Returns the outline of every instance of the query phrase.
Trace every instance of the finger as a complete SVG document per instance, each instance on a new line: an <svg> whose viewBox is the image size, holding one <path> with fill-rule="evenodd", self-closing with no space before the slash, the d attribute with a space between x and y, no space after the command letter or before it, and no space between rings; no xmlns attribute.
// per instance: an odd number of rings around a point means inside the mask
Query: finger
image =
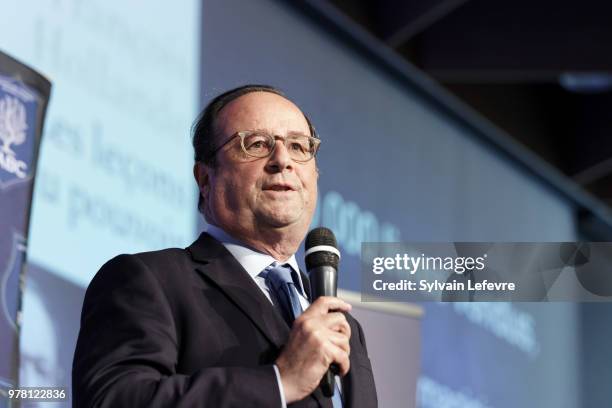
<svg viewBox="0 0 612 408"><path fill-rule="evenodd" d="M347 312L351 310L352 306L348 303L336 297L326 296L322 296L313 303L310 306L307 310L313 313L322 314L326 314L332 311L338 311Z"/></svg>
<svg viewBox="0 0 612 408"><path fill-rule="evenodd" d="M348 337L338 332L335 332L331 331L333 332L328 332L328 341L329 341L337 347L341 348L343 350L348 354L350 354L350 342Z"/></svg>
<svg viewBox="0 0 612 408"><path fill-rule="evenodd" d="M321 317L322 323L327 328L344 334L350 338L351 332L350 326L343 313L336 312L332 312Z"/></svg>
<svg viewBox="0 0 612 408"><path fill-rule="evenodd" d="M347 374L350 368L349 354L341 348L334 345L330 343L329 350L332 354L332 363L334 363L338 366L340 375L343 376Z"/></svg>

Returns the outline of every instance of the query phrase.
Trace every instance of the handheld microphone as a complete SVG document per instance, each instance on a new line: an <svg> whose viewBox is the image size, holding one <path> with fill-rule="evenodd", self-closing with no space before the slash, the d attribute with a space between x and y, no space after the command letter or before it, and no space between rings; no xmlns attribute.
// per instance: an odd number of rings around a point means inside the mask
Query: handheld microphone
<svg viewBox="0 0 612 408"><path fill-rule="evenodd" d="M314 301L321 296L336 296L337 292L337 273L340 254L334 234L330 229L322 227L313 229L307 236L305 243L305 262L307 270L309 274L312 299ZM336 364L331 364L330 369L326 372L321 381L320 386L323 393L326 397L333 397L335 389L335 376L340 372Z"/></svg>

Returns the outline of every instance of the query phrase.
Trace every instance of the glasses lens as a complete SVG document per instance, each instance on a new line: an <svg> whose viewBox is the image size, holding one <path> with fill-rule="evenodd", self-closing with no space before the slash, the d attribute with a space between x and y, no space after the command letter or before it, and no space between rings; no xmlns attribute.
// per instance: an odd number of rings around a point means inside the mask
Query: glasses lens
<svg viewBox="0 0 612 408"><path fill-rule="evenodd" d="M291 136L286 139L286 145L290 155L294 160L301 161L306 161L312 158L314 154L315 148L314 142L309 136L303 135L294 135L296 136Z"/></svg>
<svg viewBox="0 0 612 408"><path fill-rule="evenodd" d="M244 139L243 146L246 153L252 156L257 157L264 157L268 156L271 152L274 144L274 139L269 135L265 133L256 132L245 136Z"/></svg>
<svg viewBox="0 0 612 408"><path fill-rule="evenodd" d="M265 132L260 132L246 133L245 131L243 138L243 149L249 156L262 158L267 157L274 151L275 140L273 136ZM307 161L313 158L316 152L317 146L317 142L314 138L304 135L291 135L284 140L285 145L290 156L293 160L300 161Z"/></svg>

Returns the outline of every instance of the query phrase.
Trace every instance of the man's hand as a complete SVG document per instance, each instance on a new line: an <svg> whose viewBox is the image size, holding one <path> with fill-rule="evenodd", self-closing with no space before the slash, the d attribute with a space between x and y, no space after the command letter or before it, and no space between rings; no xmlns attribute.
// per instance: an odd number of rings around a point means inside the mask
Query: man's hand
<svg viewBox="0 0 612 408"><path fill-rule="evenodd" d="M347 312L351 310L351 305L336 297L323 296L319 298L294 321L287 344L278 358L275 362L279 370L287 404L303 399L313 392L319 384L321 379L332 363L336 363L339 367L341 376L346 375L350 368L349 357L350 350L349 346L350 328L345 316L341 312Z"/></svg>

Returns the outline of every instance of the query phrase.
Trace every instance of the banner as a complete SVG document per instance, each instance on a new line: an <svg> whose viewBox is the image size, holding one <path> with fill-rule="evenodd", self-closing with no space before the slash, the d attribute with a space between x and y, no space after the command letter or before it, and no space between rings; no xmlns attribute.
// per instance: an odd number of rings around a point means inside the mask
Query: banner
<svg viewBox="0 0 612 408"><path fill-rule="evenodd" d="M0 51L0 357L0 408L16 406L15 402L8 398L8 390L18 385L20 312L30 213L37 159L46 108L50 94L51 85L49 81L33 70Z"/></svg>

